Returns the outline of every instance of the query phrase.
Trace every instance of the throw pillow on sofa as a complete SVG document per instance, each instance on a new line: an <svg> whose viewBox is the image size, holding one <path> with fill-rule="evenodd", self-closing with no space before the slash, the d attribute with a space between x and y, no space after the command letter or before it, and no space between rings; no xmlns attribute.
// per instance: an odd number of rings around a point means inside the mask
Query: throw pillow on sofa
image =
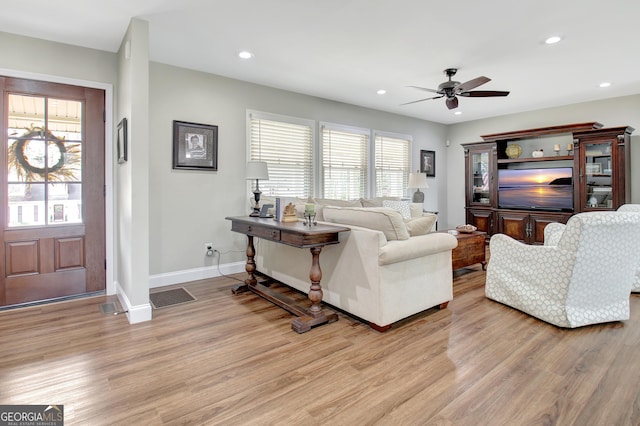
<svg viewBox="0 0 640 426"><path fill-rule="evenodd" d="M432 231L432 229L438 217L434 214L425 214L420 217L413 217L409 219L405 219L405 223L410 236L424 235Z"/></svg>
<svg viewBox="0 0 640 426"><path fill-rule="evenodd" d="M401 213L402 217L405 219L411 218L411 210L409 201L395 200L382 200L382 206L393 209Z"/></svg>
<svg viewBox="0 0 640 426"><path fill-rule="evenodd" d="M387 240L404 240L409 239L409 234L401 214L393 209L382 207L365 208L359 207L345 207L325 206L323 210L324 220L328 222L362 227L377 230L383 232Z"/></svg>

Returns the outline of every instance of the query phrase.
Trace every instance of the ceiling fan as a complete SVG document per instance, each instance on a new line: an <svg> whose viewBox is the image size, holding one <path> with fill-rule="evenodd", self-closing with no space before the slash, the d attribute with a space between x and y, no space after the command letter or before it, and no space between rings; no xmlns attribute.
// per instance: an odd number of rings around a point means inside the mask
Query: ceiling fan
<svg viewBox="0 0 640 426"><path fill-rule="evenodd" d="M475 88L492 80L491 79L481 76L463 83L456 81L452 81L452 77L457 73L458 68L450 68L443 70L449 80L440 84L437 90L415 86L408 86L416 89L439 94L437 96L426 98L402 104L400 105L406 105L433 99L437 99L446 97L446 106L450 109L454 109L458 107L458 100L457 96L470 97L483 97L506 96L510 93L507 91L469 91Z"/></svg>

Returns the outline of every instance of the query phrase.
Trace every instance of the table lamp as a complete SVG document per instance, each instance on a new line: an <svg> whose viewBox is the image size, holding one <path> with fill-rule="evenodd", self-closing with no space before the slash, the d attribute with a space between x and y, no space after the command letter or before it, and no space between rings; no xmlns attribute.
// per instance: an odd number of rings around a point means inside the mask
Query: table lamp
<svg viewBox="0 0 640 426"><path fill-rule="evenodd" d="M253 191L255 203L253 211L250 215L252 217L259 217L260 213L260 207L259 203L261 194L259 187L259 180L268 180L269 178L267 163L263 161L248 161L246 168L246 179L251 180L255 179L256 183L255 186L255 190Z"/></svg>
<svg viewBox="0 0 640 426"><path fill-rule="evenodd" d="M418 171L414 173L410 173L408 187L411 188L416 188L416 192L413 195L412 203L424 203L424 193L420 191L420 187L424 189L429 188L426 177L426 173L421 173Z"/></svg>

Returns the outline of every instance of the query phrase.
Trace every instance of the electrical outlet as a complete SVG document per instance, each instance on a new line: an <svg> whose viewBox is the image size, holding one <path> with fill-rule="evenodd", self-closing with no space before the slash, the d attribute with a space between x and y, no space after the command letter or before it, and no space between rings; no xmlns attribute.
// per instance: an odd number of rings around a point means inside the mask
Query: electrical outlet
<svg viewBox="0 0 640 426"><path fill-rule="evenodd" d="M211 243L205 243L205 247L206 255L211 257L212 256L213 256L215 251L213 248L213 244Z"/></svg>

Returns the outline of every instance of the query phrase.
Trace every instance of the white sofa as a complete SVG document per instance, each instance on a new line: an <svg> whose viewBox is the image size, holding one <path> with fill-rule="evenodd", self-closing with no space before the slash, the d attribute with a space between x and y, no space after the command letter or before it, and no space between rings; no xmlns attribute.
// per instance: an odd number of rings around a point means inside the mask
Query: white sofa
<svg viewBox="0 0 640 426"><path fill-rule="evenodd" d="M433 307L445 307L453 297L451 252L457 245L457 239L447 233L432 233L435 222L435 215L422 215L422 205L411 205L412 218L405 218L396 210L386 207L357 207L355 202L351 205L335 206L325 205L331 200L315 200L316 211L326 223L335 223L349 227L351 231L340 233L340 244L323 247L320 257L322 276L323 301L368 322L375 330L384 331L395 322ZM305 293L309 291L309 271L312 257L308 251L256 238L256 263L258 271ZM377 205L373 201L365 205Z"/></svg>

